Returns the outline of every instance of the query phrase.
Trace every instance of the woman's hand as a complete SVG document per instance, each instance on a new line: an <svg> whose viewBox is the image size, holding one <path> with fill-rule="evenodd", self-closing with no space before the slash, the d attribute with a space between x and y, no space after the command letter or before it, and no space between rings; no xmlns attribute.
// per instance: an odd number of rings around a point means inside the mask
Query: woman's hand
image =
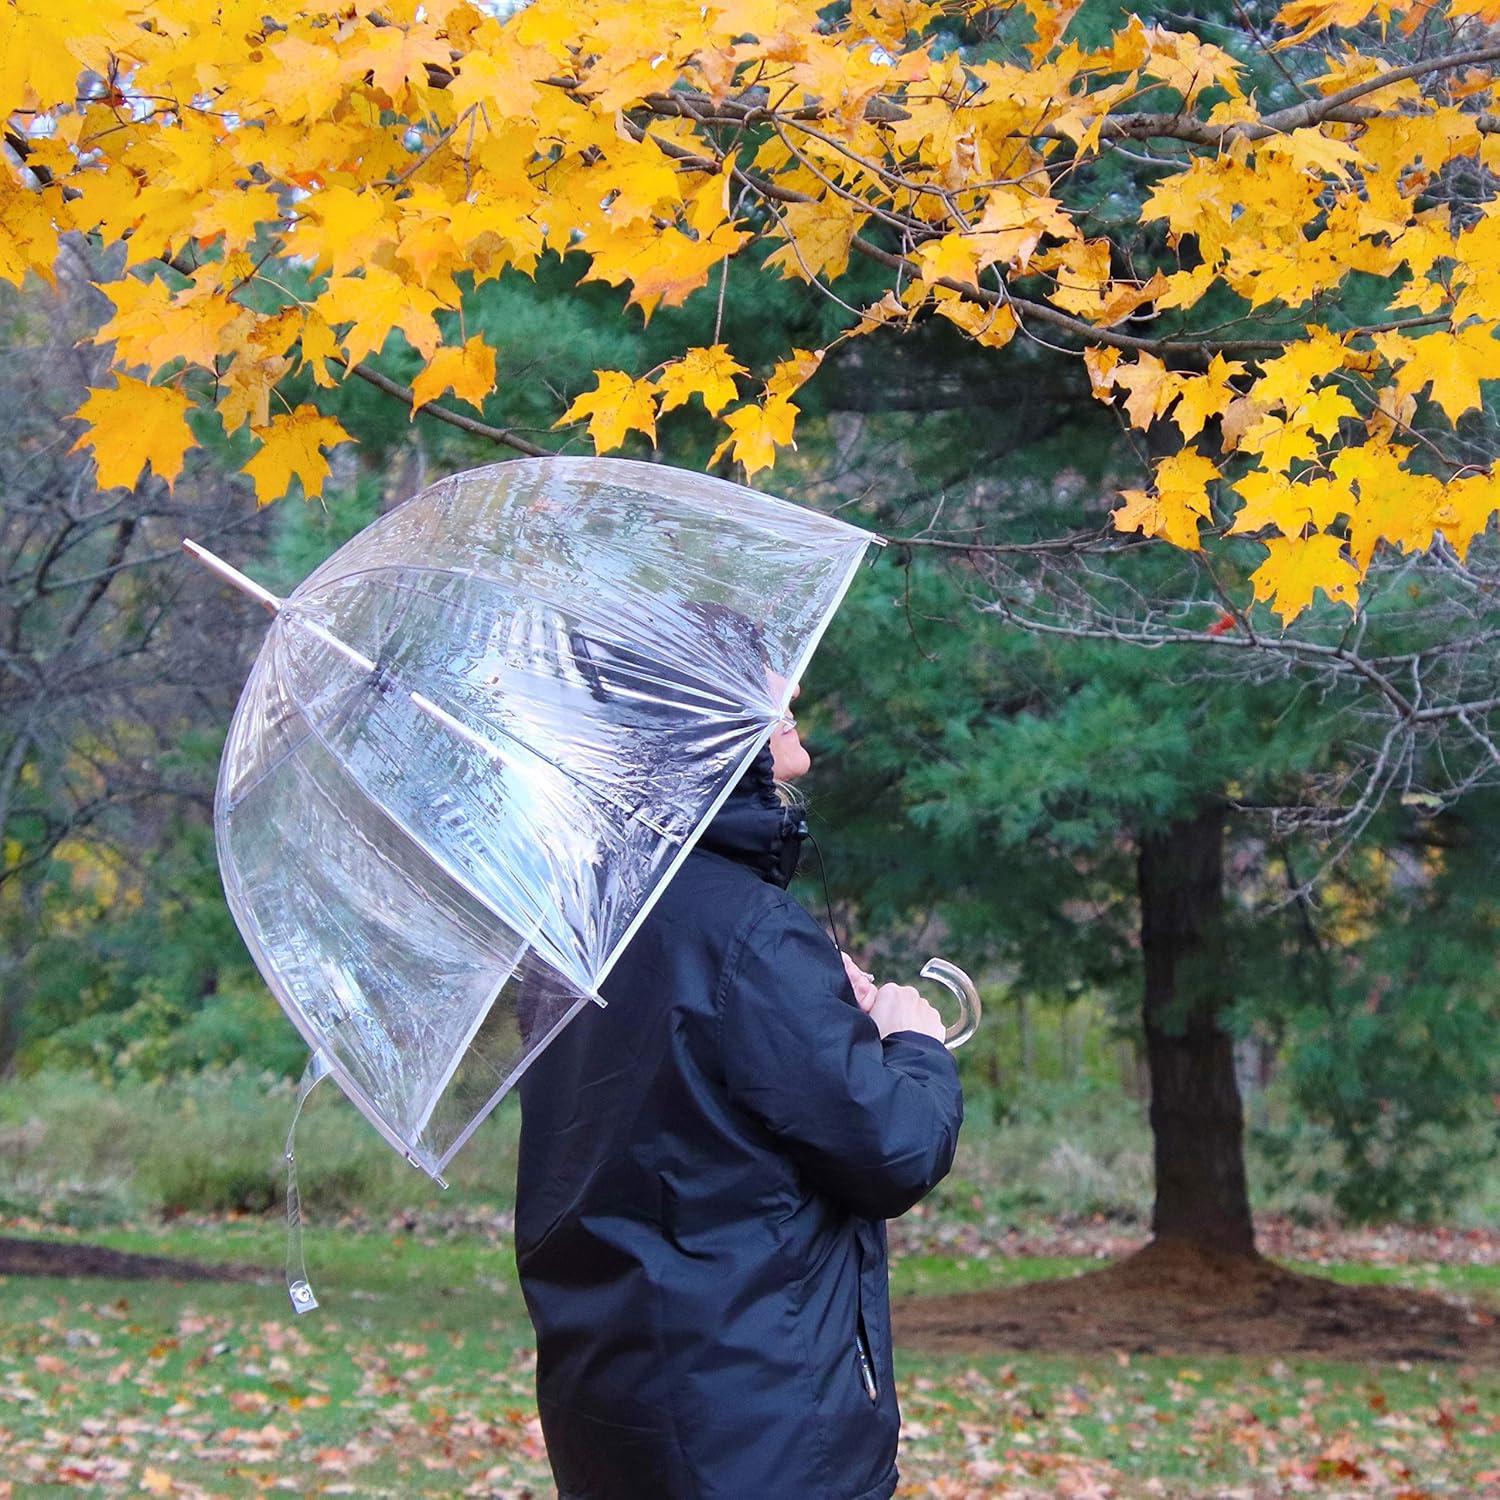
<svg viewBox="0 0 1500 1500"><path fill-rule="evenodd" d="M840 953L858 1004L875 1022L882 1038L896 1031L914 1031L943 1041L946 1027L938 1011L913 987L890 983L878 985L869 973L861 969L849 955Z"/></svg>
<svg viewBox="0 0 1500 1500"><path fill-rule="evenodd" d="M927 1035L939 1041L944 1039L946 1027L939 1013L914 987L889 983L878 986L868 1013L876 1023L882 1038L899 1031L912 1031Z"/></svg>
<svg viewBox="0 0 1500 1500"><path fill-rule="evenodd" d="M859 967L850 955L841 951L841 957L857 1002L862 1010L869 1013L873 1004L878 988L871 974Z"/></svg>

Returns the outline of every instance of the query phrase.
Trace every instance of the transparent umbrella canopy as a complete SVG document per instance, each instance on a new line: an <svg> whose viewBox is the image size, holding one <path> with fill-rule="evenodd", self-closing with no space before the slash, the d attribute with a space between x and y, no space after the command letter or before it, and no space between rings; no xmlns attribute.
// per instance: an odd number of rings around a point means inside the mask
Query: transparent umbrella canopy
<svg viewBox="0 0 1500 1500"><path fill-rule="evenodd" d="M842 522L714 477L628 460L560 457L499 463L441 480L371 524L281 600L191 540L183 546L274 614L231 724L214 801L217 850L228 902L261 974L312 1050L288 1137L288 1286L298 1313L317 1306L302 1265L293 1140L297 1115L313 1084L330 1075L391 1145L435 1179L552 1037L601 998L600 986L668 881L775 726L869 545L882 539ZM962 1007L947 1044L964 1042L979 1022L978 996L962 970L935 958L921 972L950 988Z"/></svg>
<svg viewBox="0 0 1500 1500"><path fill-rule="evenodd" d="M233 915L265 980L328 1072L393 1147L440 1182L442 1170L548 1041L586 1009L652 904L775 724L874 536L856 527L720 479L632 460L561 457L503 462L441 480L375 521L280 600L189 541L188 549L275 612L230 727L216 794L215 825L222 876Z"/></svg>

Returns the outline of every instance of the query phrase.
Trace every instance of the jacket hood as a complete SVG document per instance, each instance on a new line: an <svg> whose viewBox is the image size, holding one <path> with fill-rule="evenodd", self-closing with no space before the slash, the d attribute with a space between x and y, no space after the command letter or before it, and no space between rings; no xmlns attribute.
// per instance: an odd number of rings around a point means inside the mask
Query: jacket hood
<svg viewBox="0 0 1500 1500"><path fill-rule="evenodd" d="M736 860L756 870L766 880L785 889L795 873L808 826L800 808L783 806L775 793L773 756L768 744L761 748L699 839L698 847Z"/></svg>

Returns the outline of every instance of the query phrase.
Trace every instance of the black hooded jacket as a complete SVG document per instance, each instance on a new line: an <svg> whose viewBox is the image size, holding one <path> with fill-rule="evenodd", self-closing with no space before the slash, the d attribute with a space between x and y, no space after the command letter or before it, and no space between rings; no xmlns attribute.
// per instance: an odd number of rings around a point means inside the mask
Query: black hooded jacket
<svg viewBox="0 0 1500 1500"><path fill-rule="evenodd" d="M608 1008L589 1007L556 1038L523 1077L515 1244L523 1294L537 1334L537 1400L561 1500L883 1500L895 1490L899 1416L893 1387L884 1224L927 1194L950 1168L963 1111L954 1060L938 1040L909 1031L882 1038L854 1001L834 943L786 890L806 826L774 797L768 748L754 762L653 909L601 990Z"/></svg>

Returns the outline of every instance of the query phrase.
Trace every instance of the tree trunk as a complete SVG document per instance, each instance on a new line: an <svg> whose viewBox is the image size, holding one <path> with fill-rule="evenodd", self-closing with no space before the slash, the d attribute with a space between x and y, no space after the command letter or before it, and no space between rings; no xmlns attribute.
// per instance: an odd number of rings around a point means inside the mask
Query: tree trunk
<svg viewBox="0 0 1500 1500"><path fill-rule="evenodd" d="M1020 1064L1022 1075L1028 1083L1034 1081L1036 1074L1035 1039L1030 996L1024 991L1020 994L1017 1012L1019 1035Z"/></svg>
<svg viewBox="0 0 1500 1500"><path fill-rule="evenodd" d="M1243 1112L1236 1080L1232 1042L1218 1019L1231 996L1226 962L1222 873L1225 810L1215 806L1139 838L1138 875L1145 978L1143 1012L1151 1086L1150 1118L1154 1142L1156 1193L1152 1227L1156 1243L1169 1242L1236 1255L1256 1253L1243 1159Z"/></svg>

